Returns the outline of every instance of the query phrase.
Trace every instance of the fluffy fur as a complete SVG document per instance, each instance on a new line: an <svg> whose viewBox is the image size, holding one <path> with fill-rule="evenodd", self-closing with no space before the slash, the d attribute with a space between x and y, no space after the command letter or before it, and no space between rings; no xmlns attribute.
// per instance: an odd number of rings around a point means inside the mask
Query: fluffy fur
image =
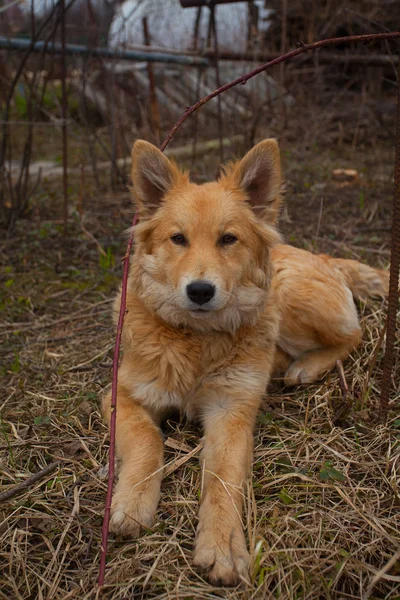
<svg viewBox="0 0 400 600"><path fill-rule="evenodd" d="M247 576L249 558L242 525L242 489L252 461L253 429L259 405L272 373L283 377L287 386L314 381L359 344L361 333L353 296L384 295L387 290L387 274L358 263L313 254L281 244L275 225L280 203L281 176L278 143L272 139L259 143L240 161L227 167L219 181L197 186L155 147L141 140L135 143L132 154L132 180L140 218L135 237L135 252L128 283L127 312L123 333L124 354L119 376L116 444L121 466L112 506L111 528L117 534L137 536L142 528L151 528L159 500L164 460L160 421L171 407L202 423L205 437L203 456L204 478L193 564L205 571L212 582L233 585ZM214 296L201 306L189 297L187 285L200 281L213 286ZM104 396L103 413L109 418L110 396ZM119 310L119 295L114 308Z"/></svg>

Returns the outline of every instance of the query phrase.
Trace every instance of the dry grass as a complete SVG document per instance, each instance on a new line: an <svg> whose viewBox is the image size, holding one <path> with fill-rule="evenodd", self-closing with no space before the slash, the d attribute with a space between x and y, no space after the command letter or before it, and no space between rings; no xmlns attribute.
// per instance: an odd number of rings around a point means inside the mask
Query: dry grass
<svg viewBox="0 0 400 600"><path fill-rule="evenodd" d="M246 514L252 565L249 581L242 588L227 590L212 587L192 569L190 560L196 526L201 474L198 457L201 432L182 422L168 422L165 427L167 468L155 526L138 541L120 541L110 537L105 598L209 599L213 598L250 599L272 598L295 599L400 598L400 421L396 413L400 396L399 357L388 426L377 424L382 352L380 341L386 306L378 302L360 306L364 332L363 346L344 364L351 406L344 403L336 371L318 385L290 391L277 384L272 387L260 412L256 434L253 478L246 491ZM20 224L16 237L3 243L0 249L4 287L1 360L4 379L1 402L1 457L2 489L8 489L58 459L59 469L0 506L4 518L0 532L0 597L10 599L60 599L93 597L98 572L100 533L106 486L107 432L98 412L100 390L109 383L113 335L110 319L110 299L119 279L120 269L100 260L97 247L83 234L75 220L72 242L64 243L53 221L39 223L33 218ZM330 182L322 194L317 184L327 182L330 163L320 157L298 169L298 156L304 149L295 150L287 159L289 218L283 221L284 231L296 244L364 258L375 264L387 262L388 232L391 179L384 166L389 163L383 155L376 172L352 186L340 189ZM87 226L112 256L124 254L117 233L129 223L127 196L86 204ZM340 161L329 159L337 166L347 166L342 152ZM367 162L356 166L368 169Z"/></svg>

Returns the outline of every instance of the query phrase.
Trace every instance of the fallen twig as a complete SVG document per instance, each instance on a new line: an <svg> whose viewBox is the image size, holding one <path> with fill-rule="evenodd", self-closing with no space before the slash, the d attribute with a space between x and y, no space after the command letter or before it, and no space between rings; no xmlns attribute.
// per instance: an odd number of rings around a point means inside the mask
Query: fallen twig
<svg viewBox="0 0 400 600"><path fill-rule="evenodd" d="M339 379L341 391L344 399L346 402L349 391L348 385L346 380L342 361L337 359L336 363L336 367L339 375Z"/></svg>
<svg viewBox="0 0 400 600"><path fill-rule="evenodd" d="M342 395L343 400L337 408L333 417L333 422L336 424L344 418L350 412L352 405L352 400L349 396L349 388L347 383L342 361L337 359L336 363L336 367L339 377L339 383Z"/></svg>
<svg viewBox="0 0 400 600"><path fill-rule="evenodd" d="M28 489L36 483L54 471L58 468L60 464L59 460L52 462L48 465L38 472L32 475L24 481L0 493L0 502L4 502L9 500L17 495L22 492Z"/></svg>
<svg viewBox="0 0 400 600"><path fill-rule="evenodd" d="M4 328L10 327L12 329L1 332L5 335L10 332L12 332L16 329L20 332L34 331L51 327L54 327L62 323L77 320L85 319L96 315L86 313L100 306L111 303L112 299L106 299L79 310L72 314L50 322L33 325L25 327L26 323L22 322L14 323L4 323Z"/></svg>
<svg viewBox="0 0 400 600"><path fill-rule="evenodd" d="M93 241L102 256L107 257L107 255L101 245L92 233L85 227L84 222L84 215L80 221L80 226L82 231L89 239Z"/></svg>
<svg viewBox="0 0 400 600"><path fill-rule="evenodd" d="M196 447L188 452L183 456L175 461L173 463L166 467L165 472L166 477L171 474L178 468L187 462L200 451L203 447L204 444L202 440Z"/></svg>
<svg viewBox="0 0 400 600"><path fill-rule="evenodd" d="M380 579L385 576L388 571L396 564L400 557L400 547L395 554L385 564L380 570L376 572L364 596L363 595L363 600L368 600L371 596L373 589ZM396 582L400 581L400 577L396 576L392 576L391 581L396 581Z"/></svg>

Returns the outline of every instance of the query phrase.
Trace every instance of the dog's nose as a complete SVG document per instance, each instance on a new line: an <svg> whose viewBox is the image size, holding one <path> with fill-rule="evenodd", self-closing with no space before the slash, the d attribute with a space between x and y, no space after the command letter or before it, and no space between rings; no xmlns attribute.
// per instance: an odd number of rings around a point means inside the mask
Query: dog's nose
<svg viewBox="0 0 400 600"><path fill-rule="evenodd" d="M205 304L213 298L215 294L215 286L203 281L199 280L191 283L186 287L187 294L190 300L195 303L201 305Z"/></svg>

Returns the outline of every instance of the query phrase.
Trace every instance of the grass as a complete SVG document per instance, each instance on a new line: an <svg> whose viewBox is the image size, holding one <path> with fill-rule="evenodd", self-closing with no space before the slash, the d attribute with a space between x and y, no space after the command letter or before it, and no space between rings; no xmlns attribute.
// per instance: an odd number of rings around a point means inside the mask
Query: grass
<svg viewBox="0 0 400 600"><path fill-rule="evenodd" d="M121 541L110 537L104 597L110 600L129 598L190 599L226 598L231 599L398 599L400 595L400 424L398 413L400 390L398 355L388 425L377 423L382 357L380 338L386 312L386 302L369 302L359 306L364 333L363 344L344 365L350 404L344 403L336 371L316 385L290 390L275 382L265 397L256 428L253 476L245 491L248 539L252 560L248 582L240 588L222 590L211 586L190 567L201 482L198 458L201 432L185 422L169 421L164 427L167 470L155 526L139 540ZM57 220L59 189L49 191L50 205L20 222L14 236L0 243L2 288L1 365L3 379L0 428L1 486L6 490L58 459L59 469L0 506L0 599L88 599L94 597L99 563L100 533L106 492L108 433L99 413L99 395L110 381L113 334L110 315L112 295L120 280L124 244L119 232L130 224L132 210L126 193L85 197L85 225L105 251L105 256L81 228L79 211L73 211L69 240L63 240ZM288 211L283 214L282 228L288 240L304 248L364 259L373 264L387 265L392 182L387 157L381 152L375 172L352 184L340 187L328 177L332 166L348 166L328 152L306 155L294 146L286 160L288 187ZM300 152L308 169L299 167ZM359 158L358 170L369 166ZM79 182L72 183L79 199Z"/></svg>

